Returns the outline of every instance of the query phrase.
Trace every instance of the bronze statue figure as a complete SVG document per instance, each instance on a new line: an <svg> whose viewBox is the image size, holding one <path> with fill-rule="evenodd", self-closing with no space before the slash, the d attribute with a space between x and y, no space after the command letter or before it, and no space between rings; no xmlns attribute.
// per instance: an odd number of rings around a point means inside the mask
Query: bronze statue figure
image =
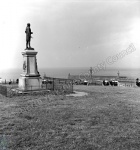
<svg viewBox="0 0 140 150"><path fill-rule="evenodd" d="M31 47L30 43L32 36L31 38L31 34L33 34L33 32L31 32L30 23L28 23L25 31L26 35L26 49L34 49L32 48Z"/></svg>

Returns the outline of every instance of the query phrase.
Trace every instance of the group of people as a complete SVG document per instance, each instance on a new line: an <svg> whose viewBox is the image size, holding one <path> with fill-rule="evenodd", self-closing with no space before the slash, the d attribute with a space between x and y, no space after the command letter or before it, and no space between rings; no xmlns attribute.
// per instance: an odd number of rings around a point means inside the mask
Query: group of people
<svg viewBox="0 0 140 150"><path fill-rule="evenodd" d="M106 86L110 86L108 85L114 86L118 86L118 81L113 80L109 81L107 80L103 80L103 85Z"/></svg>
<svg viewBox="0 0 140 150"><path fill-rule="evenodd" d="M139 88L140 86L140 82L138 77L136 80L136 84Z"/></svg>

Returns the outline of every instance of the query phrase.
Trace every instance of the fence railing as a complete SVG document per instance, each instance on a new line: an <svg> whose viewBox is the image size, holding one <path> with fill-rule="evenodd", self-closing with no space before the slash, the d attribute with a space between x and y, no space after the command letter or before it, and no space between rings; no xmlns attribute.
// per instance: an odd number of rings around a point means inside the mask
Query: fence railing
<svg viewBox="0 0 140 150"><path fill-rule="evenodd" d="M57 78L48 77L44 77L44 81L43 79L44 84L46 87L46 89L51 90L63 90L71 92L73 92L73 80L71 79Z"/></svg>
<svg viewBox="0 0 140 150"><path fill-rule="evenodd" d="M3 96L7 96L7 87L3 85L0 85L0 94L5 95Z"/></svg>
<svg viewBox="0 0 140 150"><path fill-rule="evenodd" d="M24 93L32 93L33 91L37 92L38 90L38 93L42 91L48 90L53 91L67 92L69 93L73 92L73 80L69 79L57 78L46 77L42 80L42 83L41 87L32 86L28 86L26 85L28 90L25 90ZM23 92L21 91L23 90L19 90L18 88L18 84L0 84L0 94L2 94L2 95L10 97L14 95L18 95Z"/></svg>

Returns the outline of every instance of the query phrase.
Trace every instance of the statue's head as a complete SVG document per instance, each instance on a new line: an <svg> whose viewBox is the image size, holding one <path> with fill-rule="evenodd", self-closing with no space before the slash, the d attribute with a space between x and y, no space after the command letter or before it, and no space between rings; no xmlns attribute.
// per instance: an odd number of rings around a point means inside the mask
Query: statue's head
<svg viewBox="0 0 140 150"><path fill-rule="evenodd" d="M30 27L30 23L27 23L27 26Z"/></svg>

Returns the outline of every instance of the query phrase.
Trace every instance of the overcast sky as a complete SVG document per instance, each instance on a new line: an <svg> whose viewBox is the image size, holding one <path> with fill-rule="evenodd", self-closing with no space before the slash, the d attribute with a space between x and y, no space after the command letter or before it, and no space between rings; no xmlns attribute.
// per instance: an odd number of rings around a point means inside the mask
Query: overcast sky
<svg viewBox="0 0 140 150"><path fill-rule="evenodd" d="M23 58L21 52L24 51L26 43L25 40L25 29L27 23L31 23L31 27L33 34L33 38L30 45L38 52L37 58L38 68L49 67L54 67L52 68L61 67L93 67L105 60L110 56L113 56L126 49L132 42L136 49L137 50L111 65L111 67L125 67L129 68L140 67L140 1L129 0L125 1L117 0L116 1L112 0L97 1L91 0L59 0L55 1L51 0L2 0L0 7L0 44L1 42L0 51L0 68L22 68L22 64Z"/></svg>

